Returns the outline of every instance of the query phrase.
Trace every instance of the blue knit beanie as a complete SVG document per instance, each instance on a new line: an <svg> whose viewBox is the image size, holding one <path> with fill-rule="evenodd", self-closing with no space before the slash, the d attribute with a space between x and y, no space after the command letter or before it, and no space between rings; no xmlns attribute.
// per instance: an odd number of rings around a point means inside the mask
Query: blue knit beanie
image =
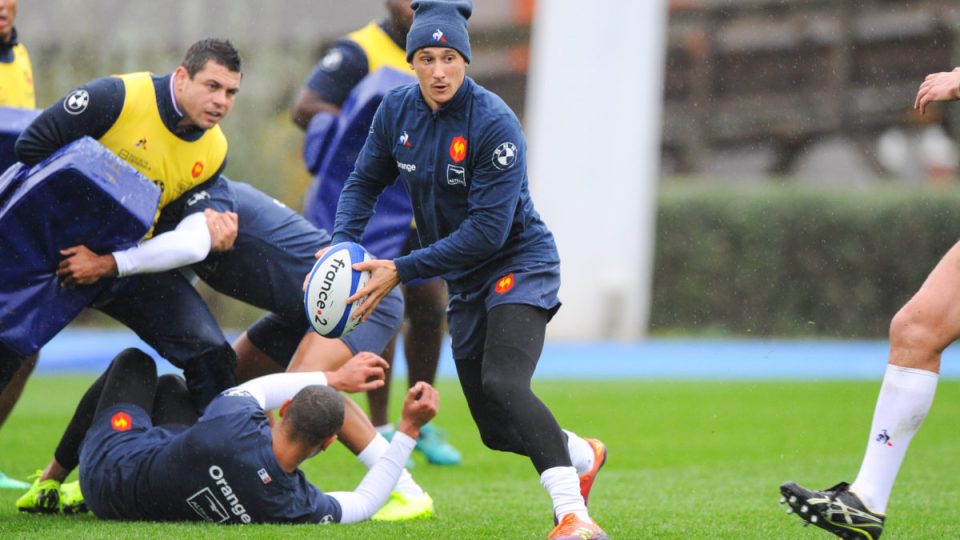
<svg viewBox="0 0 960 540"><path fill-rule="evenodd" d="M415 11L413 21L407 37L406 49L407 61L411 62L413 55L417 50L428 47L444 47L457 50L469 64L471 60L471 51L467 26L467 20L472 13L472 3L468 0L414 0L412 7Z"/></svg>

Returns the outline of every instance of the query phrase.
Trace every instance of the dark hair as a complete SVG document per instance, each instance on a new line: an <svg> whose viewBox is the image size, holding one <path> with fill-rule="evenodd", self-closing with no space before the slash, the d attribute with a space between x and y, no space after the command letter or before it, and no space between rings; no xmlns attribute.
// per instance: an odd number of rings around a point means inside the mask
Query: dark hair
<svg viewBox="0 0 960 540"><path fill-rule="evenodd" d="M207 65L208 61L212 60L233 72L242 73L242 60L238 52L229 40L213 38L207 38L193 44L187 51L181 64L192 78Z"/></svg>
<svg viewBox="0 0 960 540"><path fill-rule="evenodd" d="M340 393L327 386L312 385L301 389L293 398L284 415L283 419L287 434L293 442L304 444L311 447L320 445L325 440L342 429L344 418L344 407Z"/></svg>

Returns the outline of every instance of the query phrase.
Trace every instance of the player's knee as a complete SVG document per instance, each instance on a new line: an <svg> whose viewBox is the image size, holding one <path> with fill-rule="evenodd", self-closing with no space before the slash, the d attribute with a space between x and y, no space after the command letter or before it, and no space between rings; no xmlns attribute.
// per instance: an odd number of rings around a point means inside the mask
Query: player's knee
<svg viewBox="0 0 960 540"><path fill-rule="evenodd" d="M167 374L159 377L157 385L157 393L168 393L172 394L176 393L185 395L189 393L185 380L180 376L172 374Z"/></svg>
<svg viewBox="0 0 960 540"><path fill-rule="evenodd" d="M508 411L518 403L524 402L523 398L531 391L528 385L507 373L504 373L492 370L485 370L482 376L482 389L485 396L492 405L504 411Z"/></svg>
<svg viewBox="0 0 960 540"><path fill-rule="evenodd" d="M920 310L912 309L909 304L899 310L891 321L889 331L890 335L891 347L895 349L907 349L912 351L933 352L940 350L953 339L940 335L938 328L927 319L919 314Z"/></svg>
<svg viewBox="0 0 960 540"><path fill-rule="evenodd" d="M123 351L114 358L113 363L117 365L121 365L125 369L137 370L154 368L155 364L154 359L142 351L136 348L128 348Z"/></svg>
<svg viewBox="0 0 960 540"><path fill-rule="evenodd" d="M482 443L489 449L499 451L513 451L513 446L511 442L504 432L503 427L492 423L488 423L478 426Z"/></svg>

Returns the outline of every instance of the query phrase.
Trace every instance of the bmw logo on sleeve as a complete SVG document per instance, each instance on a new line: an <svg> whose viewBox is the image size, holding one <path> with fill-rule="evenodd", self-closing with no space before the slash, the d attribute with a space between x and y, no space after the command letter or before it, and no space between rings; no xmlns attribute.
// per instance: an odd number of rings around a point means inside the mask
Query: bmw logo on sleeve
<svg viewBox="0 0 960 540"><path fill-rule="evenodd" d="M513 166L517 159L518 155L518 151L516 145L511 142L504 142L496 148L493 154L492 162L495 167L500 170L504 170Z"/></svg>
<svg viewBox="0 0 960 540"><path fill-rule="evenodd" d="M84 89L77 89L70 93L64 100L63 105L66 112L72 115L77 115L82 113L86 109L90 99L88 92Z"/></svg>

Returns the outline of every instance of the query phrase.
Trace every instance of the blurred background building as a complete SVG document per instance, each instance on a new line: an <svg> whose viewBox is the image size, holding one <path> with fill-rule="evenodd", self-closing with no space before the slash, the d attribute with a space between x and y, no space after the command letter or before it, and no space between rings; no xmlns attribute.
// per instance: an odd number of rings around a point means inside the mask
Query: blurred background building
<svg viewBox="0 0 960 540"><path fill-rule="evenodd" d="M234 42L244 58L245 70L240 99L224 124L231 146L228 175L258 185L296 207L308 181L299 153L303 135L288 118L293 99L326 46L354 29L385 16L384 0L286 0L274 2L247 0L166 0L162 1L94 0L83 2L64 0L32 0L21 2L17 22L20 39L28 46L33 60L39 107L46 107L73 87L98 76L135 71L171 72L177 65L189 44L204 37L225 37ZM471 19L472 38L478 46L470 73L482 83L500 90L520 114L523 110L523 87L532 3L513 0L486 0Z"/></svg>
<svg viewBox="0 0 960 540"><path fill-rule="evenodd" d="M944 174L943 168L956 169L956 156L942 129L930 128L943 122L952 127L959 117L953 112L944 120L936 109L926 119L912 113L912 103L925 74L952 69L959 50L960 4L946 0L862 0L837 2L825 0L673 0L671 6L665 94L664 167L665 174L737 176L789 175L804 178L858 181L896 175L913 179ZM887 160L878 150L879 139L888 156Z"/></svg>
<svg viewBox="0 0 960 540"><path fill-rule="evenodd" d="M923 118L912 112L913 99L925 73L952 70L960 56L960 5L949 0L661 0L669 13L664 19L662 113L651 116L660 126L656 262L650 327L657 331L706 327L724 332L797 333L831 333L834 328L820 322L820 314L859 305L887 321L905 294L920 285L916 277L874 278L862 286L842 286L817 273L801 286L809 297L834 298L828 302L805 302L786 326L754 324L775 319L768 313L754 313L742 324L728 325L729 311L707 309L708 298L689 281L704 272L710 289L719 298L725 283L733 283L724 303L749 301L752 260L735 249L748 241L740 238L709 244L736 265L730 269L694 269L688 253L676 253L675 200L688 209L699 203L672 196L671 186L710 185L757 194L761 205L779 197L768 186L844 187L871 190L878 186L950 186L955 183L960 107L932 107ZM291 102L325 46L349 31L384 15L383 0L165 0L161 2L119 0L29 0L20 3L17 27L32 56L39 105L47 106L74 86L104 74L144 70L171 72L189 43L206 36L231 38L245 58L245 72L240 99L224 126L232 144L227 174L236 179L251 182L297 209L309 180L301 161L302 134L288 118ZM528 121L530 52L539 7L534 0L476 0L470 28L475 57L468 74L503 97L524 122ZM821 253L818 269L842 260L846 274L882 264L860 246L851 264L846 253ZM690 211L706 225L683 237L689 243L729 231L732 217L710 217L709 211ZM570 39L609 55L601 28L570 28ZM837 232L831 229L822 240L811 237L819 215L793 226L813 244L836 245ZM944 237L914 242L936 257L956 238L947 219ZM613 29L634 4L580 5L581 9L603 9ZM770 217L786 210L763 207L730 215L761 215L751 231L770 231ZM845 332L849 335L880 335L885 323L873 322ZM806 253L798 248L773 243L762 252ZM633 70L632 56L624 54L618 70ZM895 227L913 218L891 210ZM618 83L615 76L597 81L597 88ZM646 320L627 335L644 335ZM870 304L873 297L890 297L889 303ZM845 311L839 319L854 320L858 314ZM856 289L852 297L835 293L843 289ZM706 192L704 199L715 202L723 198ZM833 198L861 199L842 192ZM629 233L622 249L633 249ZM571 63L569 70L580 71L585 66ZM878 251L899 249L894 245L877 247ZM933 264L917 263L925 273ZM624 301L648 302L631 296ZM731 197L736 204L749 197Z"/></svg>

